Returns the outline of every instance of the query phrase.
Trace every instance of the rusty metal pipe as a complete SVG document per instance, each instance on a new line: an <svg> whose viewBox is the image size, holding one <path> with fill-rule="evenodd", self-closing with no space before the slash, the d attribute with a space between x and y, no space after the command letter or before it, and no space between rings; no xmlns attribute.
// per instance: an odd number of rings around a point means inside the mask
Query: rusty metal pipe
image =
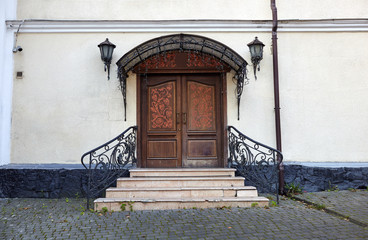
<svg viewBox="0 0 368 240"><path fill-rule="evenodd" d="M277 13L277 9L275 0L271 0L272 20L272 40L273 62L273 68L274 90L274 95L275 113L275 117L276 139L276 143L277 149L282 153L281 134L280 111L279 88L279 82L278 63L278 59L277 36L278 22ZM280 164L279 167L279 184L280 194L284 194L284 167L278 155L278 160Z"/></svg>

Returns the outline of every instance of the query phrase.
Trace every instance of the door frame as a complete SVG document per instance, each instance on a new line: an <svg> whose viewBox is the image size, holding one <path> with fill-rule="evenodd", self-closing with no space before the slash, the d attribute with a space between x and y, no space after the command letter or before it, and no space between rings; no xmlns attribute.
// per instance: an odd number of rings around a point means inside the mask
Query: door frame
<svg viewBox="0 0 368 240"><path fill-rule="evenodd" d="M141 93L143 85L144 77L147 74L194 74L198 75L203 74L219 74L221 91L220 104L222 106L222 110L220 114L221 121L223 122L222 137L222 142L223 164L219 163L219 167L227 167L228 148L227 117L227 75L232 68L226 63L215 57L208 54L197 52L191 52L174 50L159 54L140 61L132 70L136 75L137 117L137 123L138 127L137 134L137 167L144 167L141 160L142 146L139 140L142 139L142 132L141 128L142 124L142 116L141 114L142 110Z"/></svg>
<svg viewBox="0 0 368 240"><path fill-rule="evenodd" d="M160 75L171 74L197 74L195 75L205 74L203 75L214 73L219 75L221 83L220 82L221 92L220 102L222 110L220 113L220 117L223 123L222 135L222 142L223 144L222 149L223 157L222 155L223 162L221 165L221 159L220 162L219 167L226 167L227 165L228 148L227 127L227 72L223 72L216 70L194 70L190 69L186 70L175 70L155 69L154 71L150 71L143 73L136 72L136 87L137 105L137 123L138 127L137 134L137 166L140 168L144 168L147 166L143 166L141 158L142 144L138 139L142 139L142 134L141 128L142 124L142 105L141 101L142 81L144 81L144 74L156 74Z"/></svg>

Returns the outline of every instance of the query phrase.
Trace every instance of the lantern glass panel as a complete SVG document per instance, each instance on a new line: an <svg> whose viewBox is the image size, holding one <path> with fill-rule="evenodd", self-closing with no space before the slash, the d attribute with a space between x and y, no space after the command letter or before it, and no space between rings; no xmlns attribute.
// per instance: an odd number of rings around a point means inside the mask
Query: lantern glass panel
<svg viewBox="0 0 368 240"><path fill-rule="evenodd" d="M107 61L111 62L113 50L113 47L111 46L109 46L107 52Z"/></svg>
<svg viewBox="0 0 368 240"><path fill-rule="evenodd" d="M255 56L256 52L255 54L255 46L253 45L249 47L250 51L252 57Z"/></svg>
<svg viewBox="0 0 368 240"><path fill-rule="evenodd" d="M110 47L107 45L102 45L101 48L102 52L101 50L101 56L104 61L107 61L109 56L109 51Z"/></svg>
<svg viewBox="0 0 368 240"><path fill-rule="evenodd" d="M254 56L258 57L262 57L263 53L262 55L263 52L262 49L263 51L263 46L261 45L255 45L254 48L254 52L255 50Z"/></svg>

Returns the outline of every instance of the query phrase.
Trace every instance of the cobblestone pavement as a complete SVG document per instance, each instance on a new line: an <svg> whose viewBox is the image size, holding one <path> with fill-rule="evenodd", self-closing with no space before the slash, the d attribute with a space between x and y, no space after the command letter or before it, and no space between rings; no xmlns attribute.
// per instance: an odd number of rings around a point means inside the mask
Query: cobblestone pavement
<svg viewBox="0 0 368 240"><path fill-rule="evenodd" d="M365 227L368 227L368 190L360 190L350 189L352 190L338 191L327 191L323 192L305 193L300 195L294 196L299 199L307 202L312 203L317 207L324 208L330 211L346 218L350 218L350 220L355 222Z"/></svg>
<svg viewBox="0 0 368 240"><path fill-rule="evenodd" d="M308 206L300 202L283 198L280 202L280 206L267 208L247 208L195 209L151 211L117 212L103 214L85 211L85 199L0 199L0 239L147 239L299 239L368 239L368 229L346 220ZM360 192L349 192L349 197L343 192L342 196L353 201ZM327 199L332 195L328 192ZM351 204L345 203L348 208Z"/></svg>

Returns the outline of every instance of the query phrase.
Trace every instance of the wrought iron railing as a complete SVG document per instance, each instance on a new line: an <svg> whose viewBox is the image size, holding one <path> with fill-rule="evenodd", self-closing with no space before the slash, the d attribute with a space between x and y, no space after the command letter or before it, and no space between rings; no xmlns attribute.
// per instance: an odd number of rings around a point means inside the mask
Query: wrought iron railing
<svg viewBox="0 0 368 240"><path fill-rule="evenodd" d="M101 193L103 191L110 186L120 177L128 175L129 171L129 168L136 166L136 158L135 154L136 148L136 135L137 127L133 126L128 128L122 133L113 139L102 145L82 155L81 160L82 165L88 170L87 190L85 189L87 200L87 209L89 209L89 205L90 199L98 197Z"/></svg>
<svg viewBox="0 0 368 240"><path fill-rule="evenodd" d="M277 197L277 202L279 202L279 166L283 158L282 152L258 142L248 137L232 126L228 126L229 142L229 151L228 166L236 169L238 173L245 178L246 184L257 186L257 189L263 192L275 193Z"/></svg>

